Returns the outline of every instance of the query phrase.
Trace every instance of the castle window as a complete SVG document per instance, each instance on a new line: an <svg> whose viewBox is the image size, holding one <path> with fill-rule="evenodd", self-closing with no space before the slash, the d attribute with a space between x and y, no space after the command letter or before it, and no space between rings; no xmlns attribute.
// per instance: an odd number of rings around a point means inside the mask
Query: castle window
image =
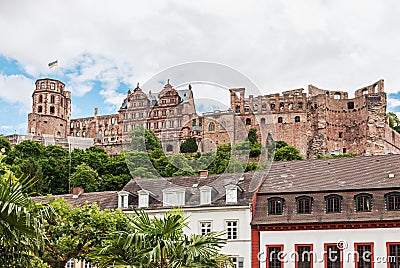
<svg viewBox="0 0 400 268"><path fill-rule="evenodd" d="M170 126L168 127L173 128L174 126L174 121L172 119L170 122Z"/></svg>
<svg viewBox="0 0 400 268"><path fill-rule="evenodd" d="M265 118L261 118L261 124L264 125L265 125L265 121L266 123Z"/></svg>
<svg viewBox="0 0 400 268"><path fill-rule="evenodd" d="M166 127L166 121L162 122L162 128L165 129Z"/></svg>
<svg viewBox="0 0 400 268"><path fill-rule="evenodd" d="M170 96L170 92L166 92L166 96Z"/></svg>
<svg viewBox="0 0 400 268"><path fill-rule="evenodd" d="M182 120L178 120L178 127L182 127Z"/></svg>
<svg viewBox="0 0 400 268"><path fill-rule="evenodd" d="M265 111L267 107L266 103L262 103L262 111Z"/></svg>
<svg viewBox="0 0 400 268"><path fill-rule="evenodd" d="M162 116L166 116L166 111L164 109L162 112Z"/></svg>
<svg viewBox="0 0 400 268"><path fill-rule="evenodd" d="M258 111L258 105L256 104L253 105L253 110L256 111Z"/></svg>
<svg viewBox="0 0 400 268"><path fill-rule="evenodd" d="M363 193L361 194L355 195L355 201L356 211L359 212L367 212L371 211L371 204L372 196L371 194L367 194Z"/></svg>
<svg viewBox="0 0 400 268"><path fill-rule="evenodd" d="M41 95L39 95L39 103L42 103L43 101L43 96Z"/></svg>
<svg viewBox="0 0 400 268"><path fill-rule="evenodd" d="M50 113L53 114L55 113L55 108L56 107L52 106L50 108Z"/></svg>
<svg viewBox="0 0 400 268"><path fill-rule="evenodd" d="M341 94L338 92L337 91L334 95L334 99L341 99Z"/></svg>
<svg viewBox="0 0 400 268"><path fill-rule="evenodd" d="M166 151L168 152L172 152L173 150L173 146L169 144L168 146L167 144Z"/></svg>
<svg viewBox="0 0 400 268"><path fill-rule="evenodd" d="M306 196L299 196L301 197L296 197L297 209L297 213L300 214L311 214L312 208L312 197Z"/></svg>
<svg viewBox="0 0 400 268"><path fill-rule="evenodd" d="M77 132L76 135L76 137L79 137L80 136L80 132Z"/></svg>
<svg viewBox="0 0 400 268"><path fill-rule="evenodd" d="M40 84L40 88L43 89L45 88L45 82L41 82Z"/></svg>
<svg viewBox="0 0 400 268"><path fill-rule="evenodd" d="M363 89L362 92L363 96L364 95L368 94L368 90L367 89Z"/></svg>
<svg viewBox="0 0 400 268"><path fill-rule="evenodd" d="M400 193L396 192L392 192L392 193L385 194L387 211L400 211Z"/></svg>
<svg viewBox="0 0 400 268"><path fill-rule="evenodd" d="M349 102L347 103L348 109L354 109L354 102Z"/></svg>
<svg viewBox="0 0 400 268"><path fill-rule="evenodd" d="M326 213L340 213L341 211L341 205L342 197L338 195L334 194L326 196L325 195L326 207Z"/></svg>
<svg viewBox="0 0 400 268"><path fill-rule="evenodd" d="M158 122L155 122L154 125L154 129L158 129Z"/></svg>
<svg viewBox="0 0 400 268"><path fill-rule="evenodd" d="M268 199L268 214L271 215L282 215L283 211L283 209L284 199L282 198L276 197L272 197Z"/></svg>
<svg viewBox="0 0 400 268"><path fill-rule="evenodd" d="M182 109L179 108L178 111L178 115L181 115L182 113Z"/></svg>
<svg viewBox="0 0 400 268"><path fill-rule="evenodd" d="M300 122L300 116L296 116L295 118L295 122Z"/></svg>
<svg viewBox="0 0 400 268"><path fill-rule="evenodd" d="M236 107L236 111L235 109L236 113L240 113L240 106L238 104Z"/></svg>
<svg viewBox="0 0 400 268"><path fill-rule="evenodd" d="M249 112L249 110L250 108L248 104L247 103L244 107L245 112Z"/></svg>
<svg viewBox="0 0 400 268"><path fill-rule="evenodd" d="M283 118L282 117L278 117L278 123L283 123Z"/></svg>
<svg viewBox="0 0 400 268"><path fill-rule="evenodd" d="M298 102L298 109L302 109L303 107L303 103L302 102Z"/></svg>
<svg viewBox="0 0 400 268"><path fill-rule="evenodd" d="M43 110L42 106L38 106L38 113L42 113L42 108Z"/></svg>
<svg viewBox="0 0 400 268"><path fill-rule="evenodd" d="M251 119L250 118L246 118L246 125L251 125Z"/></svg>
<svg viewBox="0 0 400 268"><path fill-rule="evenodd" d="M116 118L111 118L111 124L114 125L116 121Z"/></svg>
<svg viewBox="0 0 400 268"><path fill-rule="evenodd" d="M209 131L215 131L215 124L212 122L211 122L208 127Z"/></svg>
<svg viewBox="0 0 400 268"><path fill-rule="evenodd" d="M50 103L55 103L55 96L52 95L50 99Z"/></svg>
<svg viewBox="0 0 400 268"><path fill-rule="evenodd" d="M174 110L170 110L170 115L174 115Z"/></svg>
<svg viewBox="0 0 400 268"><path fill-rule="evenodd" d="M158 116L158 111L156 111L153 113L155 118L156 117Z"/></svg>
<svg viewBox="0 0 400 268"><path fill-rule="evenodd" d="M339 132L339 133L338 137L341 138L343 137L343 132Z"/></svg>
<svg viewBox="0 0 400 268"><path fill-rule="evenodd" d="M275 103L271 103L270 106L270 108L271 110L275 110Z"/></svg>
<svg viewBox="0 0 400 268"><path fill-rule="evenodd" d="M284 109L284 104L282 101L279 106L279 109L282 110Z"/></svg>
<svg viewBox="0 0 400 268"><path fill-rule="evenodd" d="M86 132L82 132L82 137L86 137Z"/></svg>
<svg viewBox="0 0 400 268"><path fill-rule="evenodd" d="M170 103L172 104L175 103L175 99L170 99Z"/></svg>
<svg viewBox="0 0 400 268"><path fill-rule="evenodd" d="M60 101L60 105L63 106L63 99L61 97Z"/></svg>
<svg viewBox="0 0 400 268"><path fill-rule="evenodd" d="M166 104L166 100L164 98L162 101L162 104Z"/></svg>
<svg viewBox="0 0 400 268"><path fill-rule="evenodd" d="M55 88L55 83L51 82L53 83L50 83L50 89L54 90Z"/></svg>

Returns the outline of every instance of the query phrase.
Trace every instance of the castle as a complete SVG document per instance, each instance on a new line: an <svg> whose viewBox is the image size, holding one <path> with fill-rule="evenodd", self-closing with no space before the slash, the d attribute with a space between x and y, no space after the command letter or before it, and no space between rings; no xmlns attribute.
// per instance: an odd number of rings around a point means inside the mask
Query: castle
<svg viewBox="0 0 400 268"><path fill-rule="evenodd" d="M70 92L65 90L65 84L57 80L47 78L37 80L35 89L32 95L32 111L28 116L28 132L31 137L54 136L54 143L70 137L90 139L94 145L103 148L111 155L120 154L125 144L129 143L129 133L138 125L154 131L162 143L165 153L178 153L181 143L189 137L195 137L198 142L200 151L214 151L218 144L229 143L235 144L245 140L250 129L255 128L259 134L259 140L264 146L272 140L281 140L300 149L301 154L307 158L313 158L319 155L354 153L358 155L377 155L395 153L400 153L400 135L389 127L386 115L386 94L384 90L384 81L380 80L373 84L356 90L354 98L348 98L348 93L343 91L320 89L312 85L308 85L308 96L303 88L286 91L282 93L246 97L244 88L230 89L230 108L225 111L216 111L200 115L196 113L192 89L189 84L186 89L176 90L168 81L161 91L156 93L145 93L138 85L133 91L129 90L117 113L108 115L99 115L96 108L92 117L71 119L71 99Z"/></svg>

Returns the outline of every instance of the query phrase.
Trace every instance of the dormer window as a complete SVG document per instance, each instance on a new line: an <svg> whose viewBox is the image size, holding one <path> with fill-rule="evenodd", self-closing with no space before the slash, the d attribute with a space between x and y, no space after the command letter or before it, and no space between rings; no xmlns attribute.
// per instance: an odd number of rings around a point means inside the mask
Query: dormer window
<svg viewBox="0 0 400 268"><path fill-rule="evenodd" d="M229 184L231 185L225 185L226 193L226 203L237 203L238 197L238 190L240 190L240 188L236 185Z"/></svg>
<svg viewBox="0 0 400 268"><path fill-rule="evenodd" d="M212 204L211 203L212 199L212 195L213 191L215 191L212 187L208 186L202 186L204 187L200 187L200 205Z"/></svg>
<svg viewBox="0 0 400 268"><path fill-rule="evenodd" d="M128 202L129 192L125 191L121 191L119 192L118 193L118 208L128 208Z"/></svg>
<svg viewBox="0 0 400 268"><path fill-rule="evenodd" d="M141 208L147 208L149 205L149 192L145 190L141 190L139 191L138 192L139 196L138 207Z"/></svg>
<svg viewBox="0 0 400 268"><path fill-rule="evenodd" d="M171 189L167 189L163 190L163 206L184 206L185 204L185 193L186 193L184 188L173 188Z"/></svg>
<svg viewBox="0 0 400 268"><path fill-rule="evenodd" d="M385 194L387 211L400 211L400 193L396 192L390 192L392 193Z"/></svg>
<svg viewBox="0 0 400 268"><path fill-rule="evenodd" d="M341 213L341 208L342 196L334 194L330 194L332 195L325 196L326 206L326 213Z"/></svg>
<svg viewBox="0 0 400 268"><path fill-rule="evenodd" d="M299 196L301 197L296 197L297 209L297 213L300 214L311 214L312 210L312 197L306 196Z"/></svg>
<svg viewBox="0 0 400 268"><path fill-rule="evenodd" d="M372 195L370 194L363 193L361 194L355 195L355 199L356 211L359 212L367 212L371 211L371 205Z"/></svg>
<svg viewBox="0 0 400 268"><path fill-rule="evenodd" d="M271 215L282 215L283 211L283 209L284 199L279 197L272 197L268 199L268 214Z"/></svg>

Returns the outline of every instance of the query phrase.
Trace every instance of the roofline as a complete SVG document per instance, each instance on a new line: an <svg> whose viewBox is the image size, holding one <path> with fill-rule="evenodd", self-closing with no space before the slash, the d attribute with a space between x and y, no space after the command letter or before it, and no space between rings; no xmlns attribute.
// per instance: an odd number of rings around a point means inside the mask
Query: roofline
<svg viewBox="0 0 400 268"><path fill-rule="evenodd" d="M372 188L353 188L339 189L319 190L298 191L284 192L258 192L257 195L282 195L299 194L303 194L322 193L335 193L337 194L341 192L345 192L362 191L364 192L367 191L390 190L400 190L400 186L396 187L392 187Z"/></svg>

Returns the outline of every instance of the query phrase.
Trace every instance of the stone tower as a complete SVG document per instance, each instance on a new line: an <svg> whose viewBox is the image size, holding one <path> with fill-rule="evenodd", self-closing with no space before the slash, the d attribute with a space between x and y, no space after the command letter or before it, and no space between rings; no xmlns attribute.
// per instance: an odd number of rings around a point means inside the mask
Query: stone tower
<svg viewBox="0 0 400 268"><path fill-rule="evenodd" d="M55 137L66 138L69 134L69 128L71 109L71 96L70 91L65 91L65 84L60 81L47 78L42 79L38 79L35 84L35 89L32 95L32 111L28 116L28 133L36 135L51 135Z"/></svg>

